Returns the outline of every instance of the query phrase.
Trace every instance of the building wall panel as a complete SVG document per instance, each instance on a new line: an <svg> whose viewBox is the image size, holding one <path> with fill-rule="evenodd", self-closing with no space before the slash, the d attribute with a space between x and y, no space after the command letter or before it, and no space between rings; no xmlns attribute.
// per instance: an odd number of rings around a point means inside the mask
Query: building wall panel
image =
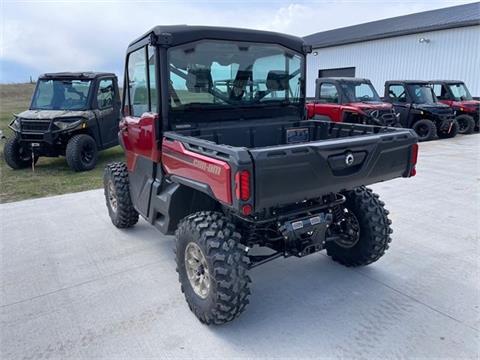
<svg viewBox="0 0 480 360"><path fill-rule="evenodd" d="M315 80L318 76L318 69L350 67L356 67L356 77L370 78L378 91L383 96L383 86L385 81L398 79L417 80L443 79L450 80L464 80L473 96L480 96L480 26L467 27L422 33L320 49L314 49L319 55L310 54L307 59L307 96L314 96ZM429 42L419 43L420 38L430 39Z"/></svg>

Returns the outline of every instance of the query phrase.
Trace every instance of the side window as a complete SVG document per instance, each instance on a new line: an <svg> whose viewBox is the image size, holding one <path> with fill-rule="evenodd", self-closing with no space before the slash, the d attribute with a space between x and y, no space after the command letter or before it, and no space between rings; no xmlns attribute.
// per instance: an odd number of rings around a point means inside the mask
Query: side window
<svg viewBox="0 0 480 360"><path fill-rule="evenodd" d="M405 89L403 85L390 85L388 89L388 97L392 100L396 102L402 102L406 103L407 99L406 98L406 93Z"/></svg>
<svg viewBox="0 0 480 360"><path fill-rule="evenodd" d="M330 83L322 83L320 86L319 101L323 103L337 103L339 102L337 89L335 85Z"/></svg>
<svg viewBox="0 0 480 360"><path fill-rule="evenodd" d="M144 112L148 112L149 108L148 103L148 94L147 73L146 54L145 47L129 54L128 68L129 92L130 107L131 105L130 115L137 117L140 117Z"/></svg>
<svg viewBox="0 0 480 360"><path fill-rule="evenodd" d="M449 97L448 96L443 85L439 84L433 84L433 86L432 87L436 97L441 100L445 100Z"/></svg>
<svg viewBox="0 0 480 360"><path fill-rule="evenodd" d="M113 80L111 79L104 79L106 80L101 80L99 83L97 94L97 102L99 109L105 109L111 107L113 107L114 99L114 89Z"/></svg>
<svg viewBox="0 0 480 360"><path fill-rule="evenodd" d="M39 108L51 106L54 95L54 87L53 80L42 80L38 83L35 95L35 106Z"/></svg>
<svg viewBox="0 0 480 360"><path fill-rule="evenodd" d="M150 108L152 112L156 112L157 110L157 92L155 76L155 47L149 46L148 49L148 62L149 80L149 84L150 98L151 104Z"/></svg>

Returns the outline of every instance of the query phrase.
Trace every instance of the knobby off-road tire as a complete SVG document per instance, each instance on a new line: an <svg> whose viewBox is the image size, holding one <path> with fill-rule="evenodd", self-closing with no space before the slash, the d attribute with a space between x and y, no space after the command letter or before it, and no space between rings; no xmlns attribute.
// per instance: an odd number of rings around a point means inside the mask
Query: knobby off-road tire
<svg viewBox="0 0 480 360"><path fill-rule="evenodd" d="M329 256L335 261L348 267L362 266L367 265L376 261L383 256L388 247L391 240L390 234L393 232L390 226L392 221L388 219L389 212L384 207L384 203L379 200L379 196L366 187L359 187L345 194L346 198L345 207L354 214L360 226L359 239L355 245L349 248L343 247L334 242L327 242L326 249Z"/></svg>
<svg viewBox="0 0 480 360"><path fill-rule="evenodd" d="M426 141L434 139L437 135L437 129L435 124L430 120L426 119L422 119L414 123L412 127L413 129L416 133L418 137L419 141Z"/></svg>
<svg viewBox="0 0 480 360"><path fill-rule="evenodd" d="M32 155L30 151L26 151L17 140L16 138L11 138L4 144L4 158L7 165L16 170L19 169L27 168L32 165ZM34 155L34 165L38 160L38 155Z"/></svg>
<svg viewBox="0 0 480 360"><path fill-rule="evenodd" d="M452 125L450 129L450 132L444 131L438 131L438 137L442 139L455 137L458 133L459 129L459 125L457 121L455 120Z"/></svg>
<svg viewBox="0 0 480 360"><path fill-rule="evenodd" d="M475 122L474 118L468 115L460 115L456 117L457 122L459 126L458 131L458 133L463 134L471 134L474 132L475 128Z"/></svg>
<svg viewBox="0 0 480 360"><path fill-rule="evenodd" d="M134 208L131 200L129 188L129 179L126 164L119 162L106 165L104 172L104 192L109 215L113 224L118 228L128 228L133 226L138 222L139 214Z"/></svg>
<svg viewBox="0 0 480 360"><path fill-rule="evenodd" d="M68 141L66 149L66 159L67 163L71 169L77 172L84 171L92 170L96 166L98 154L96 143L94 139L90 135L84 134L78 134L80 135L75 135Z"/></svg>
<svg viewBox="0 0 480 360"><path fill-rule="evenodd" d="M250 278L247 274L249 262L243 247L240 243L241 235L236 231L235 227L226 217L218 212L198 212L188 216L181 221L176 232L176 254L177 270L181 286L181 290L184 294L189 307L201 322L208 325L213 324L219 325L233 320L243 312L248 303ZM201 268L204 272L203 276L209 280L209 289L202 294L198 294L194 289L195 281L189 279L187 267L197 264L195 259L191 261L188 251L196 248L198 256L205 262L206 268ZM198 248L202 252L198 255Z"/></svg>

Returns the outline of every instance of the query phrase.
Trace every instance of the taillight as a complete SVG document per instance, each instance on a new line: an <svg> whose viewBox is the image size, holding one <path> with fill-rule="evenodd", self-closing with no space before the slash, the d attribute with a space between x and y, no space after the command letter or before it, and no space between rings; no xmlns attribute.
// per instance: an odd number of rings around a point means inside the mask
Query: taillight
<svg viewBox="0 0 480 360"><path fill-rule="evenodd" d="M249 171L245 170L240 170L242 171L237 172L235 176L235 190L236 196L238 200L246 201L250 199L250 175Z"/></svg>
<svg viewBox="0 0 480 360"><path fill-rule="evenodd" d="M419 147L418 144L414 144L413 146L412 144L411 152L410 163L412 167L411 166L410 176L415 176L416 174L416 166L418 158L418 151Z"/></svg>

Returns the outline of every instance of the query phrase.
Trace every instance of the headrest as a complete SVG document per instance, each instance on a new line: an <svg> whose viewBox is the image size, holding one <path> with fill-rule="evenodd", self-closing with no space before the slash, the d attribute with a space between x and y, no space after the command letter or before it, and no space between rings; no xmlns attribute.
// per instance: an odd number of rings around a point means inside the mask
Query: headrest
<svg viewBox="0 0 480 360"><path fill-rule="evenodd" d="M273 71L269 71L267 76L266 85L267 89L271 91L280 91L287 90L289 87L289 75L286 71L278 70L271 70Z"/></svg>
<svg viewBox="0 0 480 360"><path fill-rule="evenodd" d="M212 86L212 78L210 69L206 68L198 68L194 69L189 69L187 75L186 81L186 85L187 89L191 92L209 92Z"/></svg>

